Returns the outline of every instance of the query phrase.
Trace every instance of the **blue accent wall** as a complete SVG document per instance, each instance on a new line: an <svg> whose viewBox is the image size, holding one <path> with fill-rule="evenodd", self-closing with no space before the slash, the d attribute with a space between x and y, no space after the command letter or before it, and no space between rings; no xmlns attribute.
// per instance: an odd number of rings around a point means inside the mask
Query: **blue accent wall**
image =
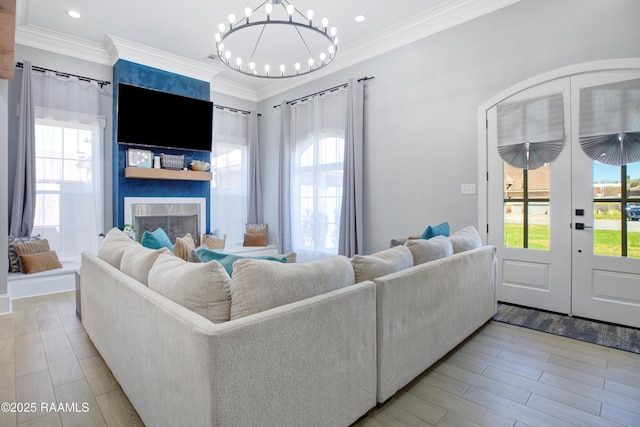
<svg viewBox="0 0 640 427"><path fill-rule="evenodd" d="M124 144L118 144L117 137L117 84L114 84L113 109L113 177L113 217L116 222L116 226L120 227L124 226L124 197L200 197L206 199L206 232L210 232L210 181L189 181L124 178L124 169L126 165L126 153L128 146ZM204 100L210 101L210 83L124 60L118 60L113 69L113 81L117 83L124 83ZM162 148L153 149L155 156L161 153L184 155L187 165L193 160L199 160L210 161L210 153L206 152L178 150Z"/></svg>

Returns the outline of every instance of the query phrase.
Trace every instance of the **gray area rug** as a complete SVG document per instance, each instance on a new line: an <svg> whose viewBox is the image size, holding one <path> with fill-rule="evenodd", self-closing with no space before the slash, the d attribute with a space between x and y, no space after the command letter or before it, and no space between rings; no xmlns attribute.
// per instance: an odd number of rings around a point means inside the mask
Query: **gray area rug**
<svg viewBox="0 0 640 427"><path fill-rule="evenodd" d="M640 329L633 328L576 317L572 317L555 313L503 303L498 303L498 310L493 320L500 322L510 324L579 340L634 353L640 354Z"/></svg>

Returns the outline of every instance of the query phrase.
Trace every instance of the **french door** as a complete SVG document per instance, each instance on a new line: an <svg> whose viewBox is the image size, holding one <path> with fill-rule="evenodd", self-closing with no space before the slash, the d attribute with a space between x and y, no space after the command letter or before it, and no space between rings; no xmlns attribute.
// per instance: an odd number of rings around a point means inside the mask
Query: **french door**
<svg viewBox="0 0 640 427"><path fill-rule="evenodd" d="M488 243L497 246L499 263L498 300L506 302L632 326L640 328L640 221L632 221L631 208L640 205L640 162L618 166L603 165L586 155L580 140L592 109L583 100L591 94L590 89L603 87L602 93L610 97L617 84L640 79L640 71L583 73L555 79L524 89L501 100L486 110L487 200ZM518 155L527 162L538 157L543 159L533 166L518 164ZM514 132L524 138L520 146L509 140ZM623 89L620 96L626 96L630 93ZM640 124L639 114L636 125Z"/></svg>

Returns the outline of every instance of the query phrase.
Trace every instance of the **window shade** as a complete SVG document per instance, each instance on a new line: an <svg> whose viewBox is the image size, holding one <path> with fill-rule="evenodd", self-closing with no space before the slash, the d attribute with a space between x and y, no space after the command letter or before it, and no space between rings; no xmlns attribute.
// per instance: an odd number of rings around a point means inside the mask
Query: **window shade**
<svg viewBox="0 0 640 427"><path fill-rule="evenodd" d="M562 93L554 95L503 104L497 106L498 136L498 151L501 158L507 163L515 167L523 169L536 169L555 160L561 152L564 145L564 131L563 98Z"/></svg>
<svg viewBox="0 0 640 427"><path fill-rule="evenodd" d="M581 147L585 154L592 159L604 164L618 166L640 161L640 78L627 81L580 89L580 120L579 138Z"/></svg>

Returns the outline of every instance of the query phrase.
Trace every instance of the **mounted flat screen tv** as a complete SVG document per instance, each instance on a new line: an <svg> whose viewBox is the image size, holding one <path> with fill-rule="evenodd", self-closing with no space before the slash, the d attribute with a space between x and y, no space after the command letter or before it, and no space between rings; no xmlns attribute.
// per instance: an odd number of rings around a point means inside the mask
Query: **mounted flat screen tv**
<svg viewBox="0 0 640 427"><path fill-rule="evenodd" d="M117 106L117 143L143 146L198 151L211 151L212 145L212 132L213 106L212 102L121 83L118 85Z"/></svg>

